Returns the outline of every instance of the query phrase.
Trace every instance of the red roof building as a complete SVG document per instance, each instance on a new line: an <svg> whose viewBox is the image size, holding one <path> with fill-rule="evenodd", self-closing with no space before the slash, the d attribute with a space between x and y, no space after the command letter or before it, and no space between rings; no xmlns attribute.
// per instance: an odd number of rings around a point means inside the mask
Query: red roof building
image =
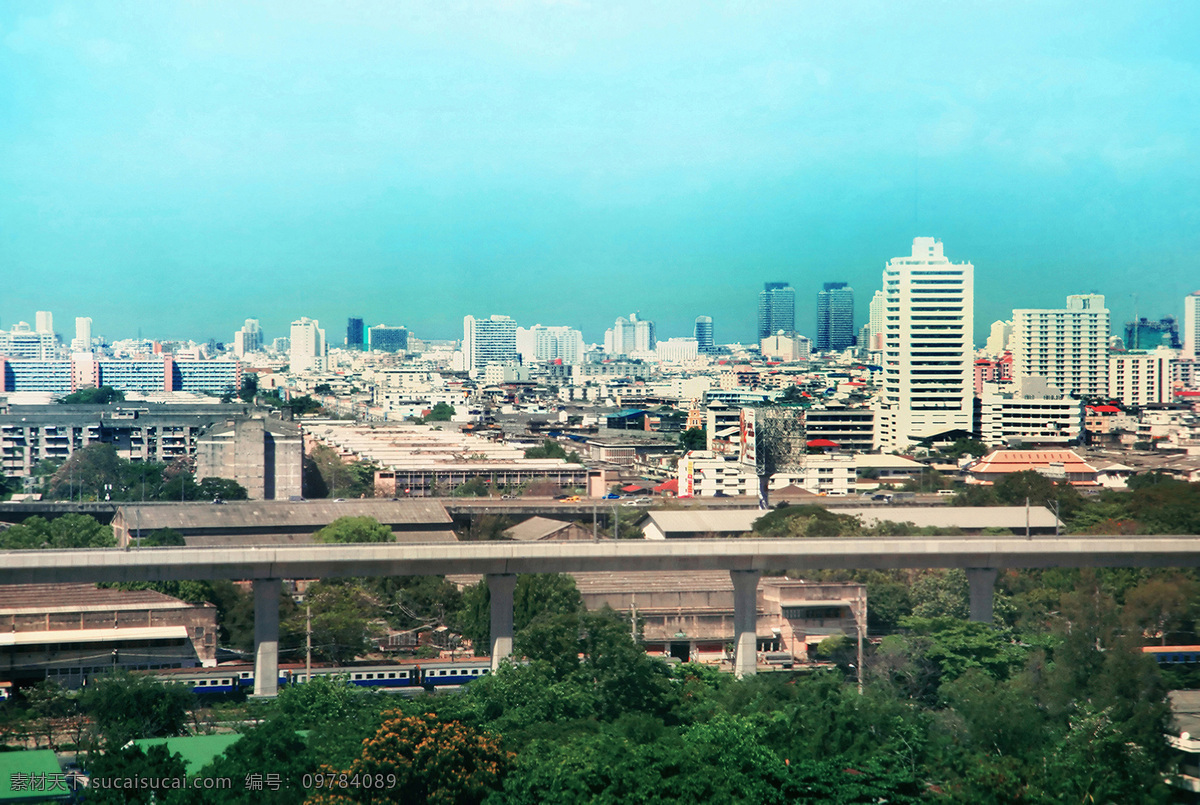
<svg viewBox="0 0 1200 805"><path fill-rule="evenodd" d="M1036 471L1054 480L1065 480L1075 486L1096 486L1098 471L1071 450L995 450L967 469L969 483L992 484L1009 474L1024 471Z"/></svg>

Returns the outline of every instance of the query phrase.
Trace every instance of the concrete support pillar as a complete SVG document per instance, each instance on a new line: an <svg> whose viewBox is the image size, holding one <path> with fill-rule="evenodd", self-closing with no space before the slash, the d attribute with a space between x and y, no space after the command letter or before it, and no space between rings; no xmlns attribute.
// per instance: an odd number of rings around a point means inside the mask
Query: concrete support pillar
<svg viewBox="0 0 1200 805"><path fill-rule="evenodd" d="M993 619L994 585L998 574L998 570L991 568L967 568L966 572L969 585L969 617L971 621L991 623Z"/></svg>
<svg viewBox="0 0 1200 805"><path fill-rule="evenodd" d="M761 572L754 570L731 570L730 573L734 588L735 659L734 664L735 676L739 678L757 673L757 590Z"/></svg>
<svg viewBox="0 0 1200 805"><path fill-rule="evenodd" d="M255 679L254 696L274 697L278 691L279 600L282 588L281 579L260 579L253 582L253 590L255 610L254 624L255 640Z"/></svg>
<svg viewBox="0 0 1200 805"><path fill-rule="evenodd" d="M491 666L493 671L498 669L500 662L512 654L514 626L513 613L515 584L518 577L514 574L488 574L486 578L490 595Z"/></svg>

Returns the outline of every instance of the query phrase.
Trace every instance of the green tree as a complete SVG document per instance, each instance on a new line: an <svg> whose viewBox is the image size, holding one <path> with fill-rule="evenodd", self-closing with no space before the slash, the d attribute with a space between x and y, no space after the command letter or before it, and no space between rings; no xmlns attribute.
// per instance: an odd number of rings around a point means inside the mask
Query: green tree
<svg viewBox="0 0 1200 805"><path fill-rule="evenodd" d="M235 501L248 499L248 491L235 481L230 479L214 477L206 477L198 484L198 494L203 498Z"/></svg>
<svg viewBox="0 0 1200 805"><path fill-rule="evenodd" d="M66 514L49 521L39 516L29 517L23 522L0 532L0 549L9 550L94 548L115 547L115 540L110 526L102 525L90 515Z"/></svg>
<svg viewBox="0 0 1200 805"><path fill-rule="evenodd" d="M344 772L352 778L381 775L387 780L390 775L397 785L383 790L371 788L346 788L310 797L311 805L342 805L346 803L428 803L432 805L470 805L483 802L489 794L499 789L510 758L501 748L498 736L454 721L442 721L432 714L406 715L400 711L390 711L373 737L364 743L361 755ZM338 773L334 768L324 767L328 773Z"/></svg>
<svg viewBox="0 0 1200 805"><path fill-rule="evenodd" d="M181 547L187 545L184 537L176 530L168 527L156 530L149 535L142 538L141 545L147 547Z"/></svg>
<svg viewBox="0 0 1200 805"><path fill-rule="evenodd" d="M347 544L352 543L374 543L393 542L394 538L391 529L370 516L345 516L339 518L316 532L313 536L314 542Z"/></svg>
<svg viewBox="0 0 1200 805"><path fill-rule="evenodd" d="M120 671L97 678L84 689L80 697L81 708L93 719L106 747L112 749L123 746L132 739L170 736L182 734L194 697L190 690L179 686L168 686L148 676Z"/></svg>
<svg viewBox="0 0 1200 805"><path fill-rule="evenodd" d="M198 776L209 778L227 778L234 781L233 788L220 792L220 802L224 805L301 805L307 792L299 783L305 776L315 772L319 764L318 757L285 719L272 719L247 730L239 740L199 771ZM183 789L170 798L171 805L206 805L213 801L213 792L202 789ZM266 773L278 775L279 787L264 785L259 789L244 783L255 777L261 781Z"/></svg>
<svg viewBox="0 0 1200 805"><path fill-rule="evenodd" d="M707 443L707 436L705 428L690 428L680 433L679 442L682 450L685 452L696 450L705 450Z"/></svg>
<svg viewBox="0 0 1200 805"><path fill-rule="evenodd" d="M458 486L450 493L454 497L485 497L489 495L490 491L486 482L482 479L477 477L469 480Z"/></svg>
<svg viewBox="0 0 1200 805"><path fill-rule="evenodd" d="M86 802L104 805L115 805L149 803L169 801L173 793L173 780L184 777L187 771L181 755L169 753L165 745L152 746L145 752L138 746L120 747L114 744L111 749L93 759L89 764L88 771L92 777L106 780L131 780L160 781L152 787L104 788L94 785L87 789Z"/></svg>
<svg viewBox="0 0 1200 805"><path fill-rule="evenodd" d="M78 390L59 399L60 404L106 405L126 400L124 393L109 386L102 386L98 388L87 388Z"/></svg>
<svg viewBox="0 0 1200 805"><path fill-rule="evenodd" d="M541 615L568 615L580 613L584 607L573 577L567 574L520 574L517 579L514 590L514 632L520 632ZM472 641L476 654L486 654L490 645L490 594L485 580L463 590L460 607L454 620L459 632Z"/></svg>
<svg viewBox="0 0 1200 805"><path fill-rule="evenodd" d="M965 455L970 455L977 458L981 457L987 454L988 450L987 446L982 442L974 439L958 439L951 445L940 452L948 458L955 459L960 458Z"/></svg>
<svg viewBox="0 0 1200 805"><path fill-rule="evenodd" d="M444 402L439 402L434 405L429 414L425 415L423 418L425 422L446 422L451 421L456 412L454 407Z"/></svg>
<svg viewBox="0 0 1200 805"><path fill-rule="evenodd" d="M1003 505L1023 505L1027 499L1032 505L1042 505L1055 498L1055 486L1053 481L1041 473L1031 470L1009 473L995 483L993 487L997 500Z"/></svg>
<svg viewBox="0 0 1200 805"><path fill-rule="evenodd" d="M342 664L368 652L371 637L378 631L374 624L381 615L378 602L361 586L351 583L318 582L309 586L305 598L306 605L311 606L312 614L311 619L313 656L321 660ZM306 627L306 612L298 608L285 625L293 634L304 634Z"/></svg>
<svg viewBox="0 0 1200 805"><path fill-rule="evenodd" d="M540 446L526 449L523 456L528 459L535 459L556 458L566 460L568 457L564 448L556 441L549 438L545 438Z"/></svg>
<svg viewBox="0 0 1200 805"><path fill-rule="evenodd" d="M245 402L252 402L256 397L258 390L258 377L256 373L252 372L247 372L243 374L242 385L238 392L238 397Z"/></svg>

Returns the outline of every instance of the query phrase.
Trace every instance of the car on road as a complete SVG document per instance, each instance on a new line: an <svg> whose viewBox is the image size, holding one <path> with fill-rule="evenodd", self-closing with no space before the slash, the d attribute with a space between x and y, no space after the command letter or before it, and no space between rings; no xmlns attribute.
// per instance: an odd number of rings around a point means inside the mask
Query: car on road
<svg viewBox="0 0 1200 805"><path fill-rule="evenodd" d="M600 499L607 500L618 500L622 498L622 496L614 493L610 493L605 495Z"/></svg>
<svg viewBox="0 0 1200 805"><path fill-rule="evenodd" d="M572 495L561 499L561 502L566 503L576 503L581 502L581 497L578 495Z"/></svg>

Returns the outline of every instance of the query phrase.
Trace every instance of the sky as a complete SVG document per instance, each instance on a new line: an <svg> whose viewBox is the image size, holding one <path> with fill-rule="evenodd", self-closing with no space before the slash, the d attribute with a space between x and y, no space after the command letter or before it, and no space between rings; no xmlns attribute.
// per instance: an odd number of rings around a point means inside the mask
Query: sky
<svg viewBox="0 0 1200 805"><path fill-rule="evenodd" d="M915 235L938 237L950 259L976 265L976 342L1014 308L1062 307L1067 293L1105 293L1116 329L1131 316L1182 316L1182 296L1200 288L1200 4L1075 2L589 2L513 0L212 2L0 2L0 328L52 310L57 331L72 338L74 316L92 316L96 335L230 341L245 318L259 318L269 340L301 316L319 319L332 346L342 342L347 317L407 327L422 339L462 338L462 316L510 315L522 326L572 324L596 342L617 317L635 312L656 322L659 338L690 335L696 315L712 316L717 342L752 341L761 283L788 280L797 290L797 328L814 337L816 294L824 281L847 281L855 288L859 327L887 259L908 254Z"/></svg>

